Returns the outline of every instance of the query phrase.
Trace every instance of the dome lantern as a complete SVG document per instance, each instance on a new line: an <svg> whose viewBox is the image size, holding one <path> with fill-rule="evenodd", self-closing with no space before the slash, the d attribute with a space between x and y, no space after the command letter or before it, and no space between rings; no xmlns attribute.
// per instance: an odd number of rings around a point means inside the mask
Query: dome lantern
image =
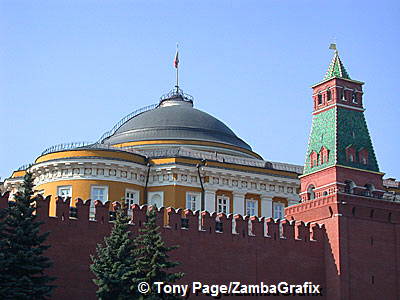
<svg viewBox="0 0 400 300"><path fill-rule="evenodd" d="M193 107L193 102L194 98L190 95L189 94L185 94L180 88L176 88L167 93L160 97L159 107L163 107L177 105L183 105Z"/></svg>

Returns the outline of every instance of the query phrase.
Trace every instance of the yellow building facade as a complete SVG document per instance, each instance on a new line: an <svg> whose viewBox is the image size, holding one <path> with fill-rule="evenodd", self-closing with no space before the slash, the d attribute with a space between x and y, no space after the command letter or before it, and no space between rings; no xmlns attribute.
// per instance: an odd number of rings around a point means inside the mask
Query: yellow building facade
<svg viewBox="0 0 400 300"><path fill-rule="evenodd" d="M36 191L44 196L53 195L50 207L50 216L55 214L55 196L77 198L90 201L94 211L94 201L121 201L129 204L154 204L160 207L188 208L194 210L206 210L212 212L282 218L285 207L299 202L298 190L299 186L298 175L302 173L302 167L288 164L266 161L252 150L250 146L238 137L223 123L214 117L193 107L193 98L178 89L161 98L159 103L137 111L125 117L95 143L87 144L67 144L54 146L44 151L32 164L14 172L4 183L4 189L11 191L11 195L18 190L26 171L33 172Z"/></svg>

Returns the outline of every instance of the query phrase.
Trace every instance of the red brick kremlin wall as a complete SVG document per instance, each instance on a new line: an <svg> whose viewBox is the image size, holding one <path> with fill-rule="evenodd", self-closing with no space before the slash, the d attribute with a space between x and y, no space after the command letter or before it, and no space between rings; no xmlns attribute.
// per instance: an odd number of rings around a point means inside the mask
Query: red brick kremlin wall
<svg viewBox="0 0 400 300"><path fill-rule="evenodd" d="M178 249L171 252L172 259L180 261L181 265L175 270L186 274L181 283L189 283L199 281L205 284L227 284L231 281L253 284L263 281L272 284L284 281L294 284L300 284L307 281L322 285L323 296L316 297L306 296L293 298L302 299L357 300L400 299L400 204L371 198L338 193L289 207L285 210L287 219L278 224L272 219L255 218L251 219L252 226L248 225L249 218L237 217L229 216L204 213L199 219L199 212L193 213L188 210L160 209L158 221L164 238L168 245L180 245ZM96 203L96 221L89 221L89 202L77 201L78 218L69 218L69 201L57 201L57 217L48 217L49 197L38 202L38 216L44 223L41 230L51 232L47 241L51 246L47 253L54 263L49 273L57 277L55 290L52 299L96 299L95 294L96 287L92 282L93 274L89 271L90 255L95 253L95 247L110 231L112 223L108 222L109 216L108 204ZM146 207L134 206L131 229L135 236L144 223ZM7 206L8 193L0 197L0 208ZM181 217L189 218L189 228L185 229L181 228ZM216 219L222 223L222 233L216 230ZM204 296L196 298L192 296L188 299L212 299ZM240 299L266 299L252 296Z"/></svg>
<svg viewBox="0 0 400 300"><path fill-rule="evenodd" d="M317 224L306 225L302 222L284 221L280 225L271 219L251 219L252 227L248 225L248 218L236 217L234 224L236 233L232 234L232 216L203 214L199 225L199 212L186 211L162 208L159 212L159 221L163 237L168 245L179 245L179 248L171 252L171 259L180 261L181 265L175 269L186 274L181 282L190 284L194 281L199 281L205 284L227 284L231 281L239 281L243 283L256 284L262 281L268 284L273 284L283 281L293 284L301 284L307 281L322 285L322 292L326 288L325 275L325 228ZM38 202L38 217L45 222L40 229L45 232L51 232L47 241L51 246L47 253L54 264L49 273L57 277L55 283L57 287L54 291L52 299L95 299L96 286L92 282L93 276L89 269L90 255L95 253L96 244L102 241L104 236L109 234L112 224L108 222L109 215L108 206L97 202L96 213L96 221L88 221L89 203L84 204L80 199L77 203L78 219L69 218L69 201L57 201L57 217L48 217L49 197ZM143 226L146 207L135 206L133 213L132 231L135 236L139 228ZM189 229L181 229L182 215L189 219ZM0 198L0 208L7 205L8 194ZM216 220L217 216L222 225L223 232L216 232ZM262 299L266 297L251 296L239 299ZM188 299L212 299L204 296L197 297L192 296ZM304 296L299 299L315 299L315 297ZM317 299L327 299L323 296Z"/></svg>
<svg viewBox="0 0 400 300"><path fill-rule="evenodd" d="M375 300L379 299L392 300L400 300L400 204L369 197L355 196L350 194L338 193L306 202L286 208L285 214L288 219L297 219L306 222L317 222L324 225L326 232L325 247L326 291L327 299L352 299Z"/></svg>

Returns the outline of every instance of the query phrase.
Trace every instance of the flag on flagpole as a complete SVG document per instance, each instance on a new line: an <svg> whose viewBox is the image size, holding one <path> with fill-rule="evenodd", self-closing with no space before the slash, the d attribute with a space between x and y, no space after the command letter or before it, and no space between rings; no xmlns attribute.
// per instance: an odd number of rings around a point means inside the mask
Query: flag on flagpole
<svg viewBox="0 0 400 300"><path fill-rule="evenodd" d="M179 51L177 50L174 61L174 67L177 68L178 68L179 60Z"/></svg>

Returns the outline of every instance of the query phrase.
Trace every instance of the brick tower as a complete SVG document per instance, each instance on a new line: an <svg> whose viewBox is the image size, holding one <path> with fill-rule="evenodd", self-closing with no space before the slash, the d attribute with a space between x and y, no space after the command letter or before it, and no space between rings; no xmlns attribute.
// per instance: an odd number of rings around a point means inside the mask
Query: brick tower
<svg viewBox="0 0 400 300"><path fill-rule="evenodd" d="M325 224L327 237L325 251L326 287L325 291L327 299L400 299L400 226L400 205L382 199L384 191L382 180L383 173L379 172L378 165L364 115L362 82L351 79L335 49L334 55L324 79L313 86L313 117L303 175L301 177L301 204L289 207L285 211L286 218Z"/></svg>

